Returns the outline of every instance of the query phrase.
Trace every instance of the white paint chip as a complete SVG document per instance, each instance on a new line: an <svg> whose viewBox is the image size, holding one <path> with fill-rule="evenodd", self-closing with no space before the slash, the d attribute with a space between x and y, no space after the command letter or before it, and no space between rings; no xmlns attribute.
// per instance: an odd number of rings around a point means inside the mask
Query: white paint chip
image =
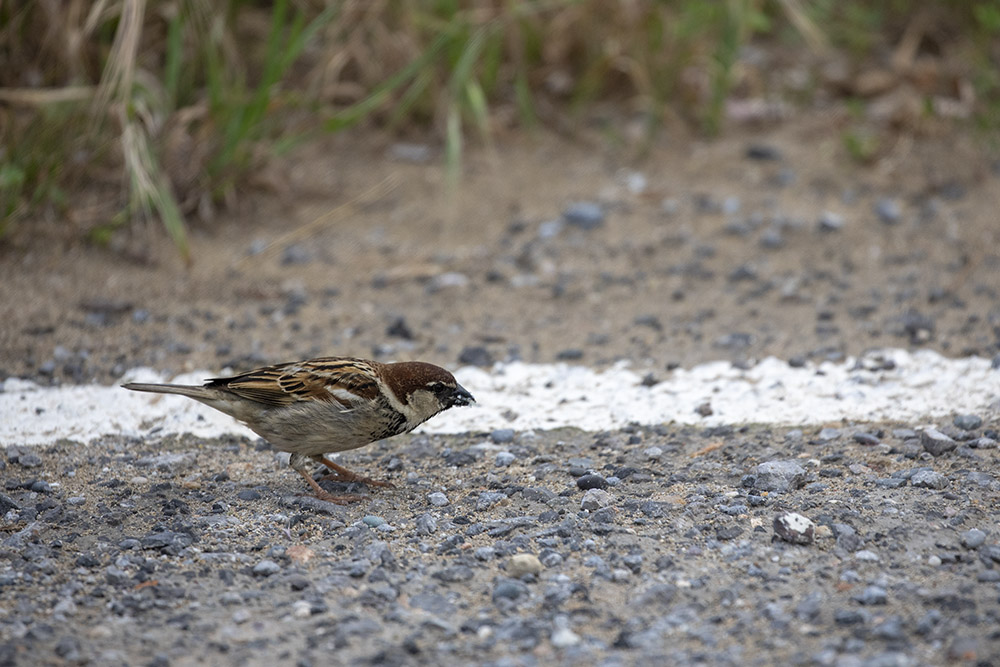
<svg viewBox="0 0 1000 667"><path fill-rule="evenodd" d="M705 425L763 423L801 426L848 420L860 422L897 421L915 424L957 413L976 413L985 418L1000 413L1000 372L982 358L949 359L931 351L883 350L858 359L793 368L780 359L768 358L746 371L720 361L662 374L662 381L652 386L643 386L643 375L620 364L600 373L582 366L511 363L488 370L466 367L455 373L459 381L478 399L475 407L449 409L420 428L427 433L487 432L496 428L543 429L571 426L592 432L635 424L679 423ZM70 386L47 388L14 378L4 381L0 395L0 445L49 443L62 438L86 442L106 434L141 436L187 432L202 437L234 434L255 437L250 431L227 416L184 397L131 392L116 386ZM126 374L122 381L164 382L164 377L149 369L136 369ZM169 379L173 382L196 384L215 373L197 372ZM705 418L695 410L707 403L713 413Z"/></svg>

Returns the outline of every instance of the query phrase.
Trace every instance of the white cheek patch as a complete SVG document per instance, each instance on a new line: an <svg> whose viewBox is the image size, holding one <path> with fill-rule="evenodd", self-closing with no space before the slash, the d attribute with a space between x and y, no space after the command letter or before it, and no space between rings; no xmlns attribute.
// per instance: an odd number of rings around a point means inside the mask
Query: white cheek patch
<svg viewBox="0 0 1000 667"><path fill-rule="evenodd" d="M385 385L383 392L384 395L387 399L392 408L408 417L412 414L412 410L406 405L402 403L392 390L392 389Z"/></svg>

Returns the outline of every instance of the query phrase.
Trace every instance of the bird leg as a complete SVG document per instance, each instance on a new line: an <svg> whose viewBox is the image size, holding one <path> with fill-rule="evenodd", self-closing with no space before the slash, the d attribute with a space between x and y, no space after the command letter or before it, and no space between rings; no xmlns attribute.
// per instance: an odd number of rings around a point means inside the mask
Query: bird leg
<svg viewBox="0 0 1000 667"><path fill-rule="evenodd" d="M305 469L306 457L299 454L292 454L291 458L289 462L291 467L303 477L313 490L315 497L321 500L342 505L367 500L364 496L353 494L348 494L334 495L322 489L316 481Z"/></svg>
<svg viewBox="0 0 1000 667"><path fill-rule="evenodd" d="M320 478L334 481L349 482L356 482L371 486L376 486L390 488L395 488L395 485L387 481L377 480L357 474L342 466L331 461L323 455L319 455L312 458L317 462L325 466L333 472Z"/></svg>

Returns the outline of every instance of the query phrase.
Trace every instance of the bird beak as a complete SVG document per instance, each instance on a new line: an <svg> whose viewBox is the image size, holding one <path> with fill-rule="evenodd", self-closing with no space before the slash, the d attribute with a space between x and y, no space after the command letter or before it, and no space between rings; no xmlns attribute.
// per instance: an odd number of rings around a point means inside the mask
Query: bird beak
<svg viewBox="0 0 1000 667"><path fill-rule="evenodd" d="M461 385L457 385L453 391L451 397L451 403L449 407L458 406L467 406L476 402L473 396L465 389Z"/></svg>

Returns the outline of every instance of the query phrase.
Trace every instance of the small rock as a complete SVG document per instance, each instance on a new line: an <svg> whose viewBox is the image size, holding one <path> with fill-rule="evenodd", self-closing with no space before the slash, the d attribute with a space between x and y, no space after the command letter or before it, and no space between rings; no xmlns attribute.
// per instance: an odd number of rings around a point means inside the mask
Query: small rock
<svg viewBox="0 0 1000 667"><path fill-rule="evenodd" d="M537 574L541 572L542 568L542 564L537 556L533 554L527 554L523 553L512 556L507 563L506 571L510 576L518 579L527 574Z"/></svg>
<svg viewBox="0 0 1000 667"><path fill-rule="evenodd" d="M612 495L600 488L591 488L586 491L581 502L581 509L586 510L593 511L610 506L613 500Z"/></svg>
<svg viewBox="0 0 1000 667"><path fill-rule="evenodd" d="M512 453L507 451L497 452L495 459L495 465L499 467L505 467L510 465L518 458Z"/></svg>
<svg viewBox="0 0 1000 667"><path fill-rule="evenodd" d="M769 461L756 466L752 485L755 489L767 491L775 491L783 493L803 487L806 481L806 471L794 461L788 460L784 461Z"/></svg>
<svg viewBox="0 0 1000 667"><path fill-rule="evenodd" d="M567 627L560 627L553 632L550 639L552 645L557 648L566 648L578 645L581 641L580 636Z"/></svg>
<svg viewBox="0 0 1000 667"><path fill-rule="evenodd" d="M398 317L387 327L386 334L387 336L400 338L404 340L414 340L415 337L411 329L403 317Z"/></svg>
<svg viewBox="0 0 1000 667"><path fill-rule="evenodd" d="M960 541L963 546L968 549L977 549L985 543L987 536L984 531L974 528L961 533L960 537Z"/></svg>
<svg viewBox="0 0 1000 667"><path fill-rule="evenodd" d="M746 158L753 160L764 161L775 161L781 159L781 152L774 146L763 144L752 144L746 147L745 154Z"/></svg>
<svg viewBox="0 0 1000 667"><path fill-rule="evenodd" d="M417 164L422 164L428 162L432 157L432 150L430 146L426 144L405 142L398 142L391 145L388 152L390 157L401 162L405 162Z"/></svg>
<svg viewBox="0 0 1000 667"><path fill-rule="evenodd" d="M489 351L484 346L466 346L461 352L458 358L459 363L475 366L484 367L491 366L494 362L493 358Z"/></svg>
<svg viewBox="0 0 1000 667"><path fill-rule="evenodd" d="M895 224L899 222L902 215L902 210L897 200L889 198L881 198L874 204L874 211L879 220L883 223L889 225Z"/></svg>
<svg viewBox="0 0 1000 667"><path fill-rule="evenodd" d="M491 432L490 437L491 441L496 444L505 444L513 442L515 435L515 430L508 428L502 428L500 429L496 429Z"/></svg>
<svg viewBox="0 0 1000 667"><path fill-rule="evenodd" d="M854 599L861 604L866 606L883 605L888 602L888 598L887 591L881 586L872 585L866 587L860 594L856 595Z"/></svg>
<svg viewBox="0 0 1000 667"><path fill-rule="evenodd" d="M587 201L571 203L562 213L564 219L568 224L573 225L585 230L592 230L598 228L604 223L605 217L604 211L599 204Z"/></svg>
<svg viewBox="0 0 1000 667"><path fill-rule="evenodd" d="M423 513L417 517L415 523L418 535L429 535L435 533L437 529L437 521L430 513Z"/></svg>
<svg viewBox="0 0 1000 667"><path fill-rule="evenodd" d="M362 523L374 528L382 525L386 524L386 520L381 517L373 515L366 515L361 519Z"/></svg>
<svg viewBox="0 0 1000 667"><path fill-rule="evenodd" d="M645 449L643 454L648 458L652 460L658 460L662 456L663 452L662 448L657 446L653 446Z"/></svg>
<svg viewBox="0 0 1000 667"><path fill-rule="evenodd" d="M437 507L442 507L447 506L450 502L446 495L442 492L435 492L428 494L427 499L430 504Z"/></svg>
<svg viewBox="0 0 1000 667"><path fill-rule="evenodd" d="M494 588L492 596L494 602L501 600L516 600L529 594L529 588L522 582L516 579L502 578L498 582Z"/></svg>
<svg viewBox="0 0 1000 667"><path fill-rule="evenodd" d="M852 437L856 442L862 445L869 446L874 446L880 443L879 437L874 434L866 432L855 432Z"/></svg>
<svg viewBox="0 0 1000 667"><path fill-rule="evenodd" d="M821 429L817 435L817 441L825 443L834 440L840 437L841 433L839 429L827 427L822 429Z"/></svg>
<svg viewBox="0 0 1000 667"><path fill-rule="evenodd" d="M300 244L294 243L285 247L282 252L281 260L281 264L286 266L291 265L309 263L313 257L311 250Z"/></svg>
<svg viewBox="0 0 1000 667"><path fill-rule="evenodd" d="M502 500L506 499L507 495L497 492L483 492L479 494L476 505L477 511L482 511L488 509Z"/></svg>
<svg viewBox="0 0 1000 667"><path fill-rule="evenodd" d="M815 535L815 525L813 521L801 514L789 512L785 512L776 516L773 522L773 528L776 535L783 540L795 544L805 545L813 542Z"/></svg>
<svg viewBox="0 0 1000 667"><path fill-rule="evenodd" d="M840 231L844 226L844 218L838 214L828 211L824 211L820 216L818 222L818 226L821 231L828 232Z"/></svg>
<svg viewBox="0 0 1000 667"><path fill-rule="evenodd" d="M252 568L252 571L255 576L264 577L268 577L278 573L281 571L281 566L274 561L265 559L261 561Z"/></svg>
<svg viewBox="0 0 1000 667"><path fill-rule="evenodd" d="M607 480L603 476L596 474L584 474L576 480L577 487L582 490L597 489L603 489L607 488L608 484Z"/></svg>
<svg viewBox="0 0 1000 667"><path fill-rule="evenodd" d="M928 428L921 431L920 440L925 450L935 456L940 456L957 448L958 443L950 437L936 429L932 428Z"/></svg>
<svg viewBox="0 0 1000 667"><path fill-rule="evenodd" d="M967 431L975 430L981 427L983 422L982 418L976 415L968 414L956 416L953 421L953 424L960 429Z"/></svg>
<svg viewBox="0 0 1000 667"><path fill-rule="evenodd" d="M929 470L922 470L913 474L910 478L911 485L915 487L935 489L937 490L944 489L948 484L948 479L940 473Z"/></svg>

